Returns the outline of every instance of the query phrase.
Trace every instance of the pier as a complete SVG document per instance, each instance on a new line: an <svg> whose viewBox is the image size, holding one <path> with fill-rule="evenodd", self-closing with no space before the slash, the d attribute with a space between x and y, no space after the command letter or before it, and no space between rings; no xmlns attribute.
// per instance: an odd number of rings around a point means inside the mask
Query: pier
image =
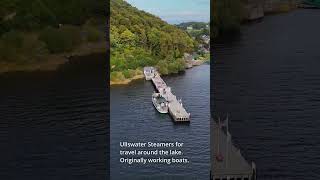
<svg viewBox="0 0 320 180"><path fill-rule="evenodd" d="M211 164L210 179L213 180L256 180L256 167L254 162L248 163L246 159L242 155L239 148L235 147L231 140L231 135L228 130L228 117L224 122L220 122L220 119L216 120L212 119L211 126Z"/></svg>
<svg viewBox="0 0 320 180"><path fill-rule="evenodd" d="M175 122L189 122L190 120L190 113L187 112L183 106L182 101L177 99L177 97L172 93L171 88L172 87L167 86L167 85L156 70L155 68L151 67L144 67L144 72L146 80L151 80L155 88L168 103L169 114L171 115Z"/></svg>

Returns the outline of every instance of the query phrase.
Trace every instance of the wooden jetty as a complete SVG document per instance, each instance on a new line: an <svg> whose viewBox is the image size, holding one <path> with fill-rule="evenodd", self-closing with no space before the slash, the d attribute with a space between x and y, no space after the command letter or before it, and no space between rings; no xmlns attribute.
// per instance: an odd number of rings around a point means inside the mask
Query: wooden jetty
<svg viewBox="0 0 320 180"><path fill-rule="evenodd" d="M187 112L183 106L182 101L177 99L177 97L172 93L171 88L172 87L167 86L167 85L156 70L155 68L151 67L146 67L145 70L146 80L151 80L153 83L156 89L161 95L161 96L165 98L168 103L168 107L170 115L171 115L175 122L190 122L190 113Z"/></svg>

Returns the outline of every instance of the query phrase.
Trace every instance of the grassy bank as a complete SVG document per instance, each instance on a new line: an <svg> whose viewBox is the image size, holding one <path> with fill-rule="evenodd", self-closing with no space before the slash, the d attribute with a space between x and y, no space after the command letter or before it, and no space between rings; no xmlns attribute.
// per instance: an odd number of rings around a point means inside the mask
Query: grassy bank
<svg viewBox="0 0 320 180"><path fill-rule="evenodd" d="M128 84L134 80L141 79L144 77L142 68L139 68L134 70L130 69L121 71L114 71L110 73L110 85L121 85Z"/></svg>

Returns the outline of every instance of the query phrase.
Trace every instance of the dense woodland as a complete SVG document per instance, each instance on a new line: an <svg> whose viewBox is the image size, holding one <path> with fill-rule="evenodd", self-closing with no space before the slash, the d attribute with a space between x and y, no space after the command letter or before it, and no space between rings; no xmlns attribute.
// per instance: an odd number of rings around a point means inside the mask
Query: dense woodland
<svg viewBox="0 0 320 180"><path fill-rule="evenodd" d="M246 2L246 0L214 0L211 4L212 8L212 26L213 26L212 30L215 37L226 34L235 33L239 32L240 26L242 21L244 21L245 15L245 10L244 6Z"/></svg>
<svg viewBox="0 0 320 180"><path fill-rule="evenodd" d="M188 35L188 33L174 26L169 24L157 17L146 12L137 9L123 0L111 0L110 34L111 54L111 80L119 80L132 77L145 66L156 66L162 74L174 73L183 70L185 65L183 59L182 59L185 52L193 52L196 46L196 42Z"/></svg>
<svg viewBox="0 0 320 180"><path fill-rule="evenodd" d="M103 27L106 17L106 6L105 0L97 0L93 1L89 0L33 0L29 1L23 0L0 0L0 62L15 63L26 63L43 60L46 55L51 54L69 52L79 45L84 42L92 42L104 40L105 33Z"/></svg>

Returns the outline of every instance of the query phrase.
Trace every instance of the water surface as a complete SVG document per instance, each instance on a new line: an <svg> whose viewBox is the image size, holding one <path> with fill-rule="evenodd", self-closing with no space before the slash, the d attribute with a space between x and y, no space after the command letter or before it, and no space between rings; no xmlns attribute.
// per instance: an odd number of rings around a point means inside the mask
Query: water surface
<svg viewBox="0 0 320 180"><path fill-rule="evenodd" d="M66 179L70 180L93 179L101 180L106 178L106 160L107 158L106 153L108 140L107 135L108 131L107 122L108 103L106 89L106 85L105 54L93 55L74 59L69 63L62 66L59 70L51 72L11 73L0 75L0 140L1 158L0 169L0 179L13 180L29 179L36 180L40 180L44 179L49 180Z"/></svg>
<svg viewBox="0 0 320 180"><path fill-rule="evenodd" d="M140 80L132 83L126 86L116 86L111 88L111 122L110 126L111 146L111 173L112 179L125 179L129 177L134 179L145 178L153 179L157 178L170 177L174 179L180 179L195 178L205 180L209 178L210 163L209 162L209 114L210 100L209 96L210 92L210 67L207 63L200 66L192 68L181 74L163 77L164 81L171 87L174 94L179 98L181 98L185 108L191 113L191 122L189 125L183 124L175 124L168 114L159 114L155 109L151 101L151 97L154 87L150 81ZM119 164L119 141L140 142L173 142L177 141L185 143L183 150L185 154L190 160L190 164L186 165L135 165Z"/></svg>
<svg viewBox="0 0 320 180"><path fill-rule="evenodd" d="M212 75L214 108L213 113L223 115L230 113L230 129L234 140L241 148L247 159L252 160L256 163L258 171L258 179L270 179L274 177L281 179L320 179L319 167L320 161L320 70L320 35L320 10L298 10L290 13L264 17L263 21L243 26L241 35L233 40L215 44L215 56Z"/></svg>

